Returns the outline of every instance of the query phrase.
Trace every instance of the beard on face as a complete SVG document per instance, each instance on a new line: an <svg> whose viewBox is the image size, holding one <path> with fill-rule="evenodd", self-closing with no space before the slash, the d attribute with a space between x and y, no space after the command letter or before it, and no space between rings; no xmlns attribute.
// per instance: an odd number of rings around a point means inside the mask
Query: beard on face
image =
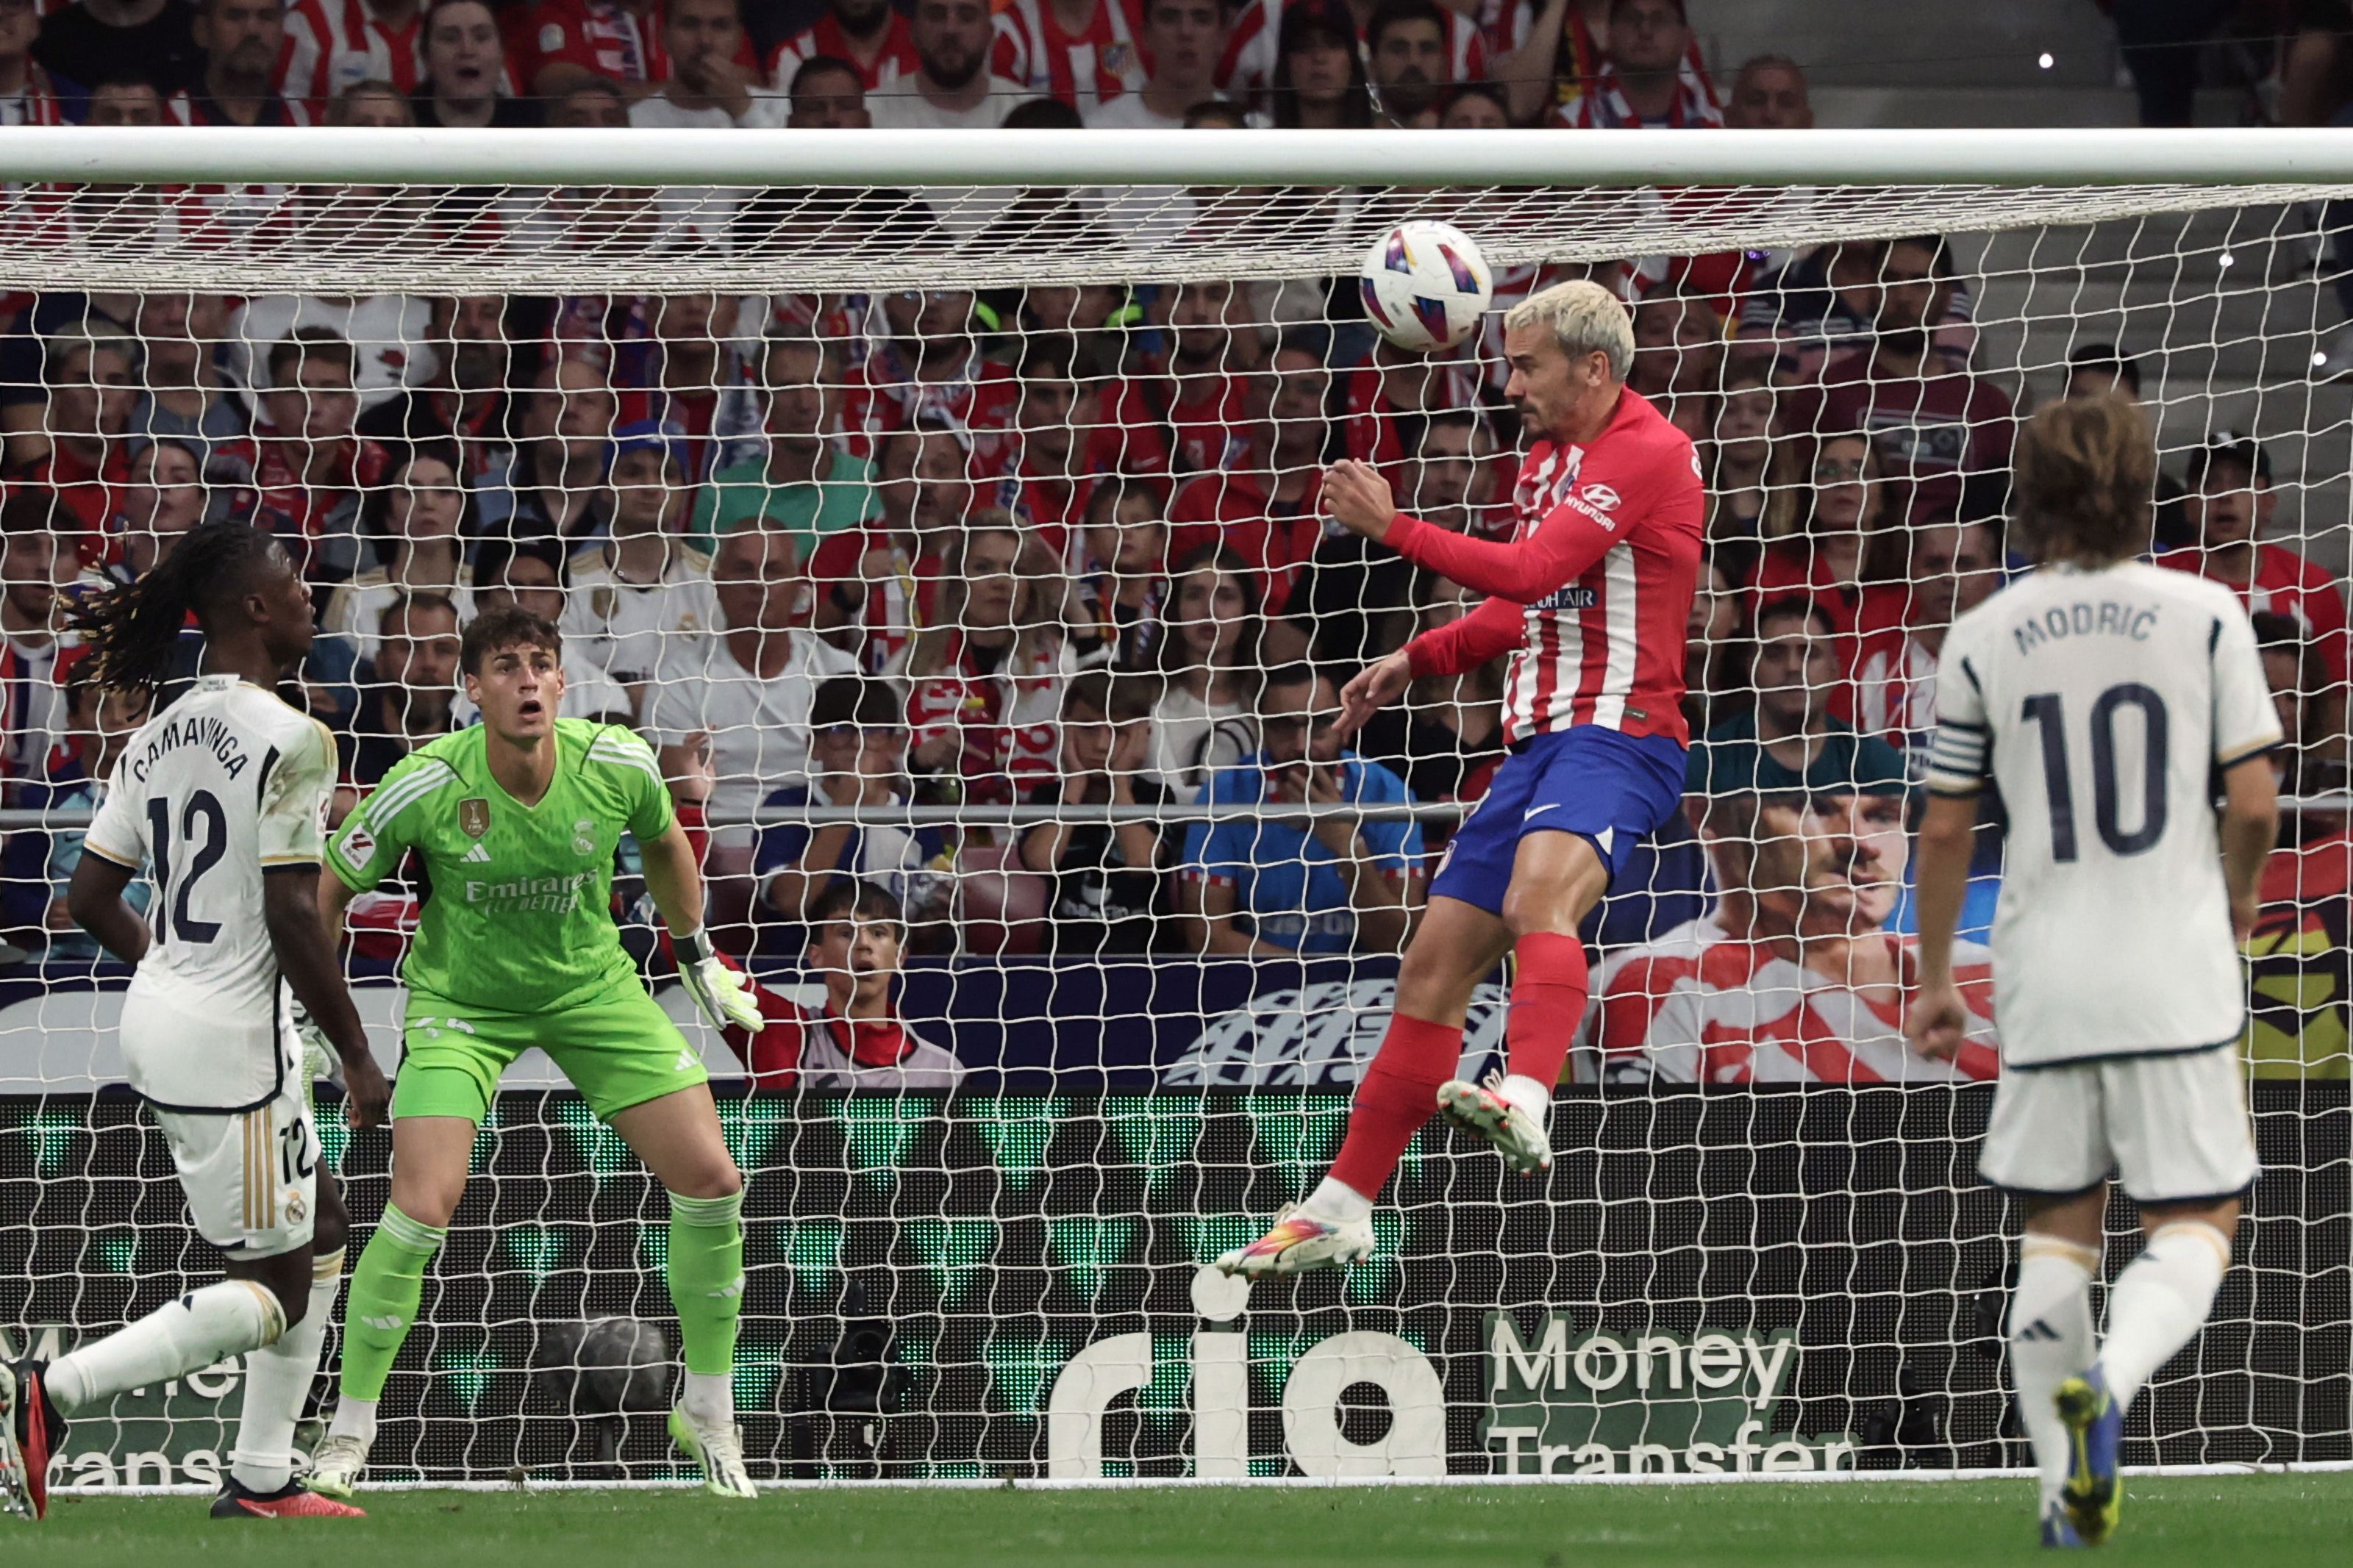
<svg viewBox="0 0 2353 1568"><path fill-rule="evenodd" d="M943 89L953 91L966 86L979 72L984 58L980 52L964 53L960 43L944 46L944 52L923 56L921 62L924 72Z"/></svg>

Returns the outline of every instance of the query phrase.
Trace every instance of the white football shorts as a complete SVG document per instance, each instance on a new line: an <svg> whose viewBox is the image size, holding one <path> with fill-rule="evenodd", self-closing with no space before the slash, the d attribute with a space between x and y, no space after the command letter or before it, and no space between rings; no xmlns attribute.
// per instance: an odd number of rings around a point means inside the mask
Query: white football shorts
<svg viewBox="0 0 2353 1568"><path fill-rule="evenodd" d="M313 1237L321 1149L313 1114L301 1075L289 1073L278 1097L256 1110L234 1113L153 1111L169 1142L197 1233L232 1258L276 1257L309 1244Z"/></svg>
<svg viewBox="0 0 2353 1568"><path fill-rule="evenodd" d="M2140 1204L2219 1200L2244 1192L2260 1172L2235 1041L2215 1048L2186 1054L2088 1060L2002 1072L1978 1163L1979 1175L1991 1185L2031 1194L2068 1195L2091 1190L2116 1172L2127 1194Z"/></svg>

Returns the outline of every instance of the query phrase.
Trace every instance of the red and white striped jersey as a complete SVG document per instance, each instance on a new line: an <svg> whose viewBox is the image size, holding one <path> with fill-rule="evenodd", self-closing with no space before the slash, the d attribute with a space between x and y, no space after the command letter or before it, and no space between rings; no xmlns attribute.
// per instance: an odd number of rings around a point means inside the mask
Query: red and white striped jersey
<svg viewBox="0 0 2353 1568"><path fill-rule="evenodd" d="M415 91L423 77L424 14L421 10L406 27L388 27L360 0L297 0L286 15L285 30L290 48L279 90L286 97L306 102L318 110L341 91L361 80L386 80L405 95Z"/></svg>
<svg viewBox="0 0 2353 1568"><path fill-rule="evenodd" d="M794 76L809 58L825 57L840 59L860 69L865 92L914 92L913 79L922 68L914 49L910 21L894 8L890 11L881 46L871 64L863 63L836 16L828 9L813 26L777 45L766 64L769 83L778 93L789 93Z"/></svg>
<svg viewBox="0 0 2353 1568"><path fill-rule="evenodd" d="M1126 92L1141 90L1146 75L1135 37L1140 26L1128 0L1095 0L1094 12L1083 32L1074 35L1064 30L1049 0L1010 0L996 16L990 69L996 75L1021 83L1031 92L1059 100L1085 112Z"/></svg>
<svg viewBox="0 0 2353 1568"><path fill-rule="evenodd" d="M1470 538L1400 514L1392 523L1386 542L1408 558L1490 598L1466 617L1415 639L1408 647L1417 674L1458 673L1514 649L1505 679L1504 741L1588 724L1689 743L1683 714L1685 640L1702 549L1704 503L1698 458L1691 441L1641 395L1625 388L1608 424L1588 445L1537 441L1523 461L1514 492L1514 531L1509 542Z"/></svg>
<svg viewBox="0 0 2353 1568"><path fill-rule="evenodd" d="M1891 944L1899 982L1896 995L1874 997L1836 978L1804 968L1784 942L1735 939L1706 917L1608 961L1597 979L1589 1037L1602 1079L1703 1084L1810 1083L1868 1084L1954 1082L1993 1079L1999 1071L1990 952L1975 942L1955 942L1953 968L1970 1020L1964 1045L1954 1063L1933 1060L1912 1050L1903 1035L1904 1010L1917 984L1917 938L1881 934L1862 939Z"/></svg>
<svg viewBox="0 0 2353 1568"><path fill-rule="evenodd" d="M1227 44L1220 58L1215 82L1221 93L1263 109L1272 89L1278 60L1282 17L1288 0L1246 0L1234 13ZM1451 82L1485 81L1489 74L1489 47L1477 21L1441 4Z"/></svg>

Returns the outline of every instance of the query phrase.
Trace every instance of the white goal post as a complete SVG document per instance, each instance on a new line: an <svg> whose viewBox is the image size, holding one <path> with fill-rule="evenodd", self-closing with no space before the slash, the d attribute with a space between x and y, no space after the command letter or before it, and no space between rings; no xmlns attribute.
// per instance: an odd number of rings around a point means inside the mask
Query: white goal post
<svg viewBox="0 0 2353 1568"><path fill-rule="evenodd" d="M2131 382L2151 416L2165 476L2152 544L2242 585L2297 742L2281 785L2295 806L2249 956L2248 1070L2265 1174L2212 1323L2136 1407L2126 1458L2167 1467L2353 1463L2349 1064L2353 987L2345 581L2353 542L2352 265L2353 131L1271 132L494 131L0 129L0 462L12 605L132 577L195 516L248 518L284 533L316 585L322 630L301 691L347 740L348 806L412 740L468 718L438 651L495 592L560 616L581 711L646 732L705 829L714 895L777 1006L820 1023L742 1050L705 1032L651 957L657 992L720 1082L723 1125L748 1181L745 1321L735 1383L755 1476L786 1481L1268 1479L2015 1471L2026 1462L1998 1327L2016 1219L1974 1176L1993 1068L1906 1057L1886 997L1807 962L1826 897L1852 901L1854 942L1899 957L1911 939L1905 810L1946 619L2001 580L2009 433L2075 380ZM1507 533L1518 424L1503 395L1494 315L1543 283L1589 274L1635 310L1637 381L1697 442L1712 489L1690 723L1854 730L1853 769L1793 803L1694 784L1684 809L1620 876L1592 941L1597 999L1555 1103L1555 1171L1526 1184L1433 1123L1381 1198L1378 1257L1349 1273L1239 1286L1205 1268L1322 1175L1389 1009L1398 922L1325 862L1373 862L1409 911L1499 757L1500 672L1421 683L1335 774L1343 800L1285 805L1218 777L1282 771L1271 692L1303 661L1336 679L1465 608L1464 593L1326 537L1313 476L1341 455L1379 465L1407 503L1468 532ZM659 1481L683 1473L660 1434L671 1357L661 1193L535 1054L511 1073L385 1403L376 1473L427 1483ZM0 1350L61 1348L141 1313L216 1266L186 1222L158 1133L122 1094L113 1028L124 981L52 909L103 743L60 642L10 620L1 790L0 1061ZM898 1016L930 1055L828 1077L817 898L852 882L891 890L911 921ZM1355 303L1366 245L1414 216L1462 228L1496 274L1490 329L1430 360L1383 348ZM63 1486L207 1486L227 1453L240 1373L231 1363L77 1422ZM361 905L353 973L379 1055L398 1060L397 958L419 894L404 883ZM324 1138L363 1233L386 1201L387 1140L347 1131L322 1089ZM773 614L793 661L747 669L726 635ZM1466 1072L1500 1047L1503 989L1473 1004ZM1990 830L1971 910L1980 935L2000 861ZM2115 1212L2108 1279L2138 1244ZM1873 353L1905 343L1902 395Z"/></svg>

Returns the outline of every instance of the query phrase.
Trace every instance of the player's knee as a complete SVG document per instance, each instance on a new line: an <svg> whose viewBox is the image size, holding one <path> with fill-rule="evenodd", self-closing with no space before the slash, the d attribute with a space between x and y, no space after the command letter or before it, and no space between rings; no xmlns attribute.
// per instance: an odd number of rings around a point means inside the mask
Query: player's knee
<svg viewBox="0 0 2353 1568"><path fill-rule="evenodd" d="M1514 940L1540 932L1576 933L1579 915L1562 889L1552 887L1527 888L1515 881L1504 898L1502 917Z"/></svg>
<svg viewBox="0 0 2353 1568"><path fill-rule="evenodd" d="M723 1152L712 1161L700 1162L684 1171L673 1173L664 1184L674 1194L687 1198L708 1199L735 1196L744 1190L743 1176L734 1163Z"/></svg>

